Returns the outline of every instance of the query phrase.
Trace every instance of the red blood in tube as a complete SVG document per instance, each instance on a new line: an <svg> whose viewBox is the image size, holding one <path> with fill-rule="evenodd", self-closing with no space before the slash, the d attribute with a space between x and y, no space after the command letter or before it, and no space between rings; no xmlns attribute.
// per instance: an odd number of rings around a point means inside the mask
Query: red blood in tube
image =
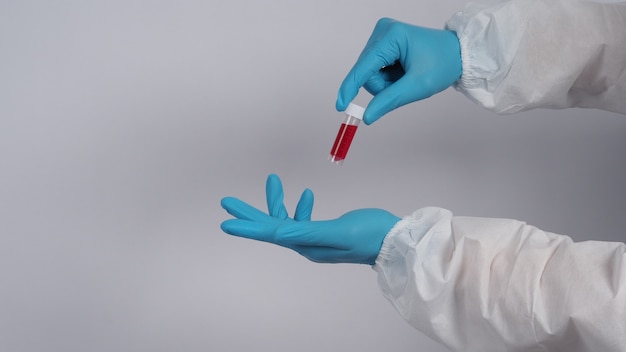
<svg viewBox="0 0 626 352"><path fill-rule="evenodd" d="M334 160L337 161L344 160L347 154L352 141L355 134L358 126L354 125L350 125L342 123L330 153Z"/></svg>

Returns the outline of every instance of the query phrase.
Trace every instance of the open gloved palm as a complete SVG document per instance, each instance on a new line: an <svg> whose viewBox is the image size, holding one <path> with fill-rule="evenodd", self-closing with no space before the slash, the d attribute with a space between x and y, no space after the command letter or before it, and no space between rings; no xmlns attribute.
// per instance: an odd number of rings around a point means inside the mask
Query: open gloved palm
<svg viewBox="0 0 626 352"><path fill-rule="evenodd" d="M278 176L272 174L267 177L266 192L268 214L236 198L230 197L223 198L221 204L224 209L236 218L224 221L221 225L223 231L232 235L273 243L294 250L314 262L333 263L350 263L373 264L380 250L384 238L389 231L400 219L386 210L370 208L351 211L336 219L320 221L311 221L311 217L314 199L312 192L307 189L303 192L297 205L293 218L289 217L283 201L284 197L282 184Z"/></svg>

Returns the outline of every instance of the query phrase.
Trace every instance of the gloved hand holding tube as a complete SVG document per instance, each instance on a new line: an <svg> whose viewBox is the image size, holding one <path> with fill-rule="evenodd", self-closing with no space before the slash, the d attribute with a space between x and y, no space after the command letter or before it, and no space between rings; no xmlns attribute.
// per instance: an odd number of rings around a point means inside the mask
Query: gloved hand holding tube
<svg viewBox="0 0 626 352"><path fill-rule="evenodd" d="M369 125L387 113L406 104L427 98L446 89L461 77L462 69L460 43L454 31L427 28L411 25L387 18L378 21L363 51L341 85L336 103L336 110L344 111L350 102L357 96L359 89L363 87L374 96L365 111L363 121Z"/></svg>
<svg viewBox="0 0 626 352"><path fill-rule="evenodd" d="M362 209L351 211L334 220L310 221L314 200L312 192L308 189L304 191L297 205L293 219L289 217L283 202L284 196L282 184L278 176L272 174L267 177L266 190L268 214L236 198L230 197L223 198L221 204L224 209L236 218L224 221L221 225L223 231L232 235L273 243L294 250L314 262L327 263L356 263L373 265L377 257L386 235L401 218L381 209Z"/></svg>

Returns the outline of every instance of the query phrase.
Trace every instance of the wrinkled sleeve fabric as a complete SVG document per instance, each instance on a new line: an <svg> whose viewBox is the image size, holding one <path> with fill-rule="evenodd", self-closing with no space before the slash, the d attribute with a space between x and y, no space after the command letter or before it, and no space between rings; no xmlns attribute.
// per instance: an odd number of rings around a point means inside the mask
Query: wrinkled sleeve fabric
<svg viewBox="0 0 626 352"><path fill-rule="evenodd" d="M596 241L574 242L569 237L546 232L516 220L463 217L454 217L450 211L439 208L423 208L399 221L387 235L374 266L382 292L407 322L420 331L455 351L600 351L609 352L626 351L626 247L625 243Z"/></svg>
<svg viewBox="0 0 626 352"><path fill-rule="evenodd" d="M471 99L491 111L504 114L517 112L535 108L566 108L571 107L594 108L626 114L626 2L614 3L603 3L575 0L509 0L492 3L470 3L447 22L446 28L455 31L460 41L463 72L455 87Z"/></svg>

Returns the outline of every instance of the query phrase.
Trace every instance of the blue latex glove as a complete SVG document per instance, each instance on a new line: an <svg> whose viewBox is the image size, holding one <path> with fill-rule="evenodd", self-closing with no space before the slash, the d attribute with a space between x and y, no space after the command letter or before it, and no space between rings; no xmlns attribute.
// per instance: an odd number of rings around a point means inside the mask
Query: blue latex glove
<svg viewBox="0 0 626 352"><path fill-rule="evenodd" d="M289 218L283 202L284 197L282 184L278 176L272 174L267 178L266 191L268 210L267 214L236 198L230 197L223 198L221 204L225 210L236 218L224 221L221 225L223 232L233 235L273 243L296 251L314 262L333 263L359 263L373 265L382 245L383 239L389 231L400 219L387 211L379 209L360 209L349 212L334 220L318 221L310 221L313 204L313 193L308 189L304 191L297 205L294 218Z"/></svg>
<svg viewBox="0 0 626 352"><path fill-rule="evenodd" d="M359 89L363 87L374 96L364 112L364 123L370 124L389 112L403 105L429 97L446 89L460 78L462 72L460 46L457 36L453 31L426 28L410 25L387 18L382 18L376 25L373 32L360 56L340 87L336 107L338 111L344 111L349 103L357 96Z"/></svg>

